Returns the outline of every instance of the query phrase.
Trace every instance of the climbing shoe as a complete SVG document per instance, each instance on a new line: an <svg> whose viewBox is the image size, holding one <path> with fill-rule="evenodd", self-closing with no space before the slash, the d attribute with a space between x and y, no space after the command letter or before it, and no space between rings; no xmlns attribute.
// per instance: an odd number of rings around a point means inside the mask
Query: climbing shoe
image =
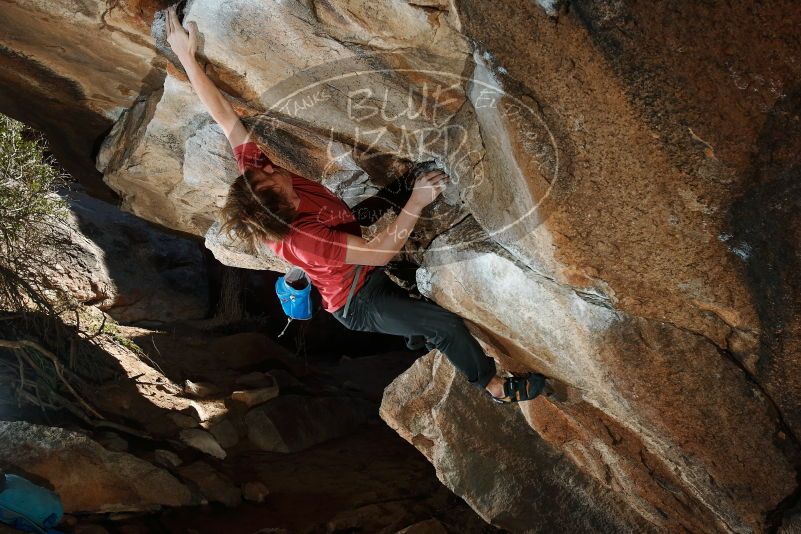
<svg viewBox="0 0 801 534"><path fill-rule="evenodd" d="M549 401L566 404L571 403L571 399L567 385L561 382L556 381L551 378L546 378L545 384L543 388L542 393Z"/></svg>
<svg viewBox="0 0 801 534"><path fill-rule="evenodd" d="M538 396L543 390L546 383L546 379L542 374L536 373L530 373L524 376L515 376L507 377L504 382L503 387L504 396L500 397L496 397L488 392L493 401L502 404L532 400Z"/></svg>

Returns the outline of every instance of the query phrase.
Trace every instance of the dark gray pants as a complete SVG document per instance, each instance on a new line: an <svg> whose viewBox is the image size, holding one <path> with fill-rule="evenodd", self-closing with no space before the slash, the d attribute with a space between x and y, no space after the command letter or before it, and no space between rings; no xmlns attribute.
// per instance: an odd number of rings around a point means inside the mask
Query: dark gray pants
<svg viewBox="0 0 801 534"><path fill-rule="evenodd" d="M438 349L465 375L470 383L483 389L496 373L495 361L484 353L459 316L433 303L414 299L389 279L382 268L376 268L368 276L363 287L353 295L347 317L343 317L344 307L332 313L341 323L351 330L377 332L414 338L420 336L425 338L427 345Z"/></svg>

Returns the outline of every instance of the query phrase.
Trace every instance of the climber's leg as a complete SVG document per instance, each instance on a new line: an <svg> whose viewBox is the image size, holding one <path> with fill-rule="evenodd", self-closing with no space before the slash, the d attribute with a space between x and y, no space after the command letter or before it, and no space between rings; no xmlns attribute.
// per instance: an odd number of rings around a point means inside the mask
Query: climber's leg
<svg viewBox="0 0 801 534"><path fill-rule="evenodd" d="M490 393L494 397L504 397L504 387L505 379L495 375L486 386L486 388Z"/></svg>
<svg viewBox="0 0 801 534"><path fill-rule="evenodd" d="M459 316L433 303L412 298L390 280L380 268L369 275L365 284L354 296L346 318L342 317L342 308L333 313L346 327L356 330L372 331L404 336L422 335L432 345L442 352L467 378L471 384L484 389L496 374L495 361L484 353Z"/></svg>

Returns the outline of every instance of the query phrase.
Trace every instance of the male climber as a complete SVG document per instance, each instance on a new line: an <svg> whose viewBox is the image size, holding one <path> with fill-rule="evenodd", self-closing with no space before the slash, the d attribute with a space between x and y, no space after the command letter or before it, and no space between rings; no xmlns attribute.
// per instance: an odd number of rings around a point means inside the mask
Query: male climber
<svg viewBox="0 0 801 534"><path fill-rule="evenodd" d="M190 22L186 32L173 6L167 13L167 40L183 66L197 95L212 117L221 127L231 145L241 173L231 185L222 214L223 228L252 246L263 241L280 257L303 270L322 295L323 307L349 329L425 338L428 344L437 348L465 375L470 383L485 390L498 403L508 403L533 399L544 389L545 377L535 373L504 378L497 376L494 360L485 354L460 317L433 303L411 298L384 274L383 267L401 250L424 208L435 200L447 185L449 178L443 171L426 172L416 179L411 195L395 221L369 241L362 238L359 225L347 205L319 183L293 173L271 162L252 139L232 106L208 77L196 59L198 27Z"/></svg>

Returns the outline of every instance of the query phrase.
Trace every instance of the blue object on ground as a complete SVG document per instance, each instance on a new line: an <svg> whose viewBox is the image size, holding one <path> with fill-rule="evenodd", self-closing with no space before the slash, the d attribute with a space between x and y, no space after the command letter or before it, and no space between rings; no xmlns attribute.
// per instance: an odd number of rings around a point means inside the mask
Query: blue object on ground
<svg viewBox="0 0 801 534"><path fill-rule="evenodd" d="M22 477L11 474L5 474L5 487L0 493L0 522L1 522L23 531L54 534L58 532L53 529L59 522L63 516L63 508L58 494L35 484Z"/></svg>

